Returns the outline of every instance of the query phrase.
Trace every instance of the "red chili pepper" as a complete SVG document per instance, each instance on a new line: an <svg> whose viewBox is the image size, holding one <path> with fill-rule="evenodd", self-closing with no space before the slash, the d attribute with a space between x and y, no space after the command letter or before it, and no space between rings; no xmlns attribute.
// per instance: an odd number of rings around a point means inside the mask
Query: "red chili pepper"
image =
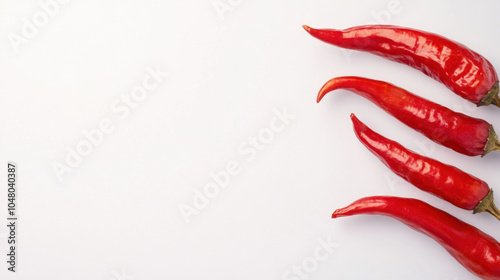
<svg viewBox="0 0 500 280"><path fill-rule="evenodd" d="M379 25L353 27L345 30L325 29L314 29L304 24L303 28L313 36L325 42L344 48L369 52L410 66L441 82L455 93L479 106L493 104L500 107L500 102L497 73L491 63L482 56L463 45L438 35L418 30L395 26Z"/></svg>
<svg viewBox="0 0 500 280"><path fill-rule="evenodd" d="M487 183L453 166L445 164L437 160L420 155L407 149L397 142L388 139L373 131L356 118L355 114L351 114L351 119L353 123L355 133L359 140L390 169L396 174L422 190L433 194L445 200L462 209L471 210L475 213L487 211L500 220L500 210L493 204L493 192L489 187Z"/></svg>
<svg viewBox="0 0 500 280"><path fill-rule="evenodd" d="M367 197L356 201L348 206L337 210L332 214L332 218L362 214L376 214L388 216L397 219L415 230L421 232L437 241L460 263L471 272L483 279L500 279L500 245L495 239L471 225L464 222L443 211L436 208L426 203L416 199L393 197Z"/></svg>
<svg viewBox="0 0 500 280"><path fill-rule="evenodd" d="M483 156L493 150L500 150L500 144L491 124L483 120L471 117L451 110L426 99L415 95L403 89L386 82L358 77L340 77L329 80L321 89L317 98L318 103L327 93L336 89L347 89L369 100L410 127L420 132L432 140L465 155L474 156L480 155Z"/></svg>

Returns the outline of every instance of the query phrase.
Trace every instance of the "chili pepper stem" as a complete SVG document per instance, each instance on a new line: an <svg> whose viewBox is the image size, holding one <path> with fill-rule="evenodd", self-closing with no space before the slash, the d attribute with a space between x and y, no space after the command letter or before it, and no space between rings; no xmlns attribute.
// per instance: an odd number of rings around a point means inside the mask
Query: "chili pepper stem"
<svg viewBox="0 0 500 280"><path fill-rule="evenodd" d="M478 205L474 208L473 212L474 214L484 212L488 212L498 219L499 221L500 219L500 211L496 206L494 203L493 190L491 189L484 199L480 201Z"/></svg>
<svg viewBox="0 0 500 280"><path fill-rule="evenodd" d="M494 85L477 105L478 106L482 106L492 104L500 108L499 84L498 80Z"/></svg>
<svg viewBox="0 0 500 280"><path fill-rule="evenodd" d="M482 157L489 153L490 152L496 150L496 151L500 151L500 142L498 139L498 137L493 128L493 126L490 126L488 139L484 148L483 153L481 156Z"/></svg>

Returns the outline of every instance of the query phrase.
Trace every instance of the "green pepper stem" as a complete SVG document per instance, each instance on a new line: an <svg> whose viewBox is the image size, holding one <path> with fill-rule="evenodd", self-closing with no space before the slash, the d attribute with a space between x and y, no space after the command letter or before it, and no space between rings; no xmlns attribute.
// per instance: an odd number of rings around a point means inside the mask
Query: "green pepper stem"
<svg viewBox="0 0 500 280"><path fill-rule="evenodd" d="M496 95L492 101L491 105L492 104L500 108L500 96Z"/></svg>
<svg viewBox="0 0 500 280"><path fill-rule="evenodd" d="M483 153L481 157L485 156L487 154L492 151L500 151L500 142L498 139L498 137L493 128L493 126L490 126L488 139L483 150Z"/></svg>
<svg viewBox="0 0 500 280"><path fill-rule="evenodd" d="M498 219L499 221L500 219L500 211L496 206L493 201L494 199L493 195L493 191L491 188L489 192L484 199L480 201L478 205L474 208L473 212L474 214L482 212L488 212Z"/></svg>
<svg viewBox="0 0 500 280"><path fill-rule="evenodd" d="M477 103L477 106L481 106L488 105L492 104L498 107L500 107L500 98L498 94L499 94L499 82L497 81L484 97Z"/></svg>

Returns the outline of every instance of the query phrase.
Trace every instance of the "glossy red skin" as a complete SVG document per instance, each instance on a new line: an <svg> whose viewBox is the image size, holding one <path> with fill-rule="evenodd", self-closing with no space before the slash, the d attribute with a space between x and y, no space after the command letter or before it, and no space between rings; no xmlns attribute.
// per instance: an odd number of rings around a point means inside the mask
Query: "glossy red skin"
<svg viewBox="0 0 500 280"><path fill-rule="evenodd" d="M408 126L420 132L432 140L465 155L472 156L482 155L489 136L489 130L492 125L483 120L471 117L454 111L428 100L413 94L403 89L386 82L358 77L339 77L330 80L323 86L318 95L318 103L328 92L338 89L346 89L366 98Z"/></svg>
<svg viewBox="0 0 500 280"><path fill-rule="evenodd" d="M495 239L471 225L460 220L447 213L419 200L415 199L395 197L368 197L358 200L346 207L337 210L332 214L332 218L362 214L376 214L388 216L397 219L415 230L421 232L437 241L442 246L459 262L467 269L481 278L491 280L496 279L500 279L500 245Z"/></svg>
<svg viewBox="0 0 500 280"><path fill-rule="evenodd" d="M325 42L344 48L369 52L410 66L441 82L455 93L472 102L478 104L498 80L497 74L491 63L482 56L463 45L439 35L409 28L386 25L372 25L368 26L358 26L343 30L327 29L314 29L304 25L304 29L313 36Z"/></svg>
<svg viewBox="0 0 500 280"><path fill-rule="evenodd" d="M490 190L487 183L453 166L442 163L434 159L420 155L407 149L397 142L388 139L373 131L361 122L351 113L351 119L353 123L355 133L359 140L389 168L396 174L415 186L422 190L433 194L447 201L460 208L468 210L473 210L486 196Z"/></svg>

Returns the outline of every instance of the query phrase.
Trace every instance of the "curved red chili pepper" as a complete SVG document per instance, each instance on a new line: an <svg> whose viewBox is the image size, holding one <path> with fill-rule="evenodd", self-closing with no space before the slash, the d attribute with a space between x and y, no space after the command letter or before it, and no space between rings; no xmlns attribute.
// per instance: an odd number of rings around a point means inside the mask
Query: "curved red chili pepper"
<svg viewBox="0 0 500 280"><path fill-rule="evenodd" d="M322 87L318 94L317 103L329 92L338 89L346 89L366 98L396 118L410 127L420 132L432 140L458 152L470 156L485 155L492 150L500 150L500 144L491 124L483 120L477 118L473 118L461 113L455 112L445 107L423 98L415 95L403 89L386 82L358 77L338 77L330 80Z"/></svg>
<svg viewBox="0 0 500 280"><path fill-rule="evenodd" d="M383 25L359 26L343 30L327 29L315 29L305 25L304 29L313 36L325 42L344 48L369 52L410 66L441 82L455 93L479 106L493 103L500 108L500 102L497 73L491 63L482 56L461 44L436 34L413 29L395 26Z"/></svg>
<svg viewBox="0 0 500 280"><path fill-rule="evenodd" d="M474 213L488 211L500 220L500 212L493 203L493 192L489 187L487 183L453 166L445 164L437 160L420 155L409 150L397 142L388 139L373 131L356 118L355 114L351 114L351 119L353 123L354 131L359 140L390 169L396 174L415 186L422 190L433 194L447 201L460 208L468 210L474 210Z"/></svg>
<svg viewBox="0 0 500 280"><path fill-rule="evenodd" d="M495 239L471 225L464 222L443 211L436 208L426 203L416 199L393 197L380 197L369 197L358 200L346 207L337 210L332 214L332 218L362 214L376 214L388 216L397 219L415 230L421 232L437 241L442 246L460 263L471 272L483 279L500 279L500 245Z"/></svg>

